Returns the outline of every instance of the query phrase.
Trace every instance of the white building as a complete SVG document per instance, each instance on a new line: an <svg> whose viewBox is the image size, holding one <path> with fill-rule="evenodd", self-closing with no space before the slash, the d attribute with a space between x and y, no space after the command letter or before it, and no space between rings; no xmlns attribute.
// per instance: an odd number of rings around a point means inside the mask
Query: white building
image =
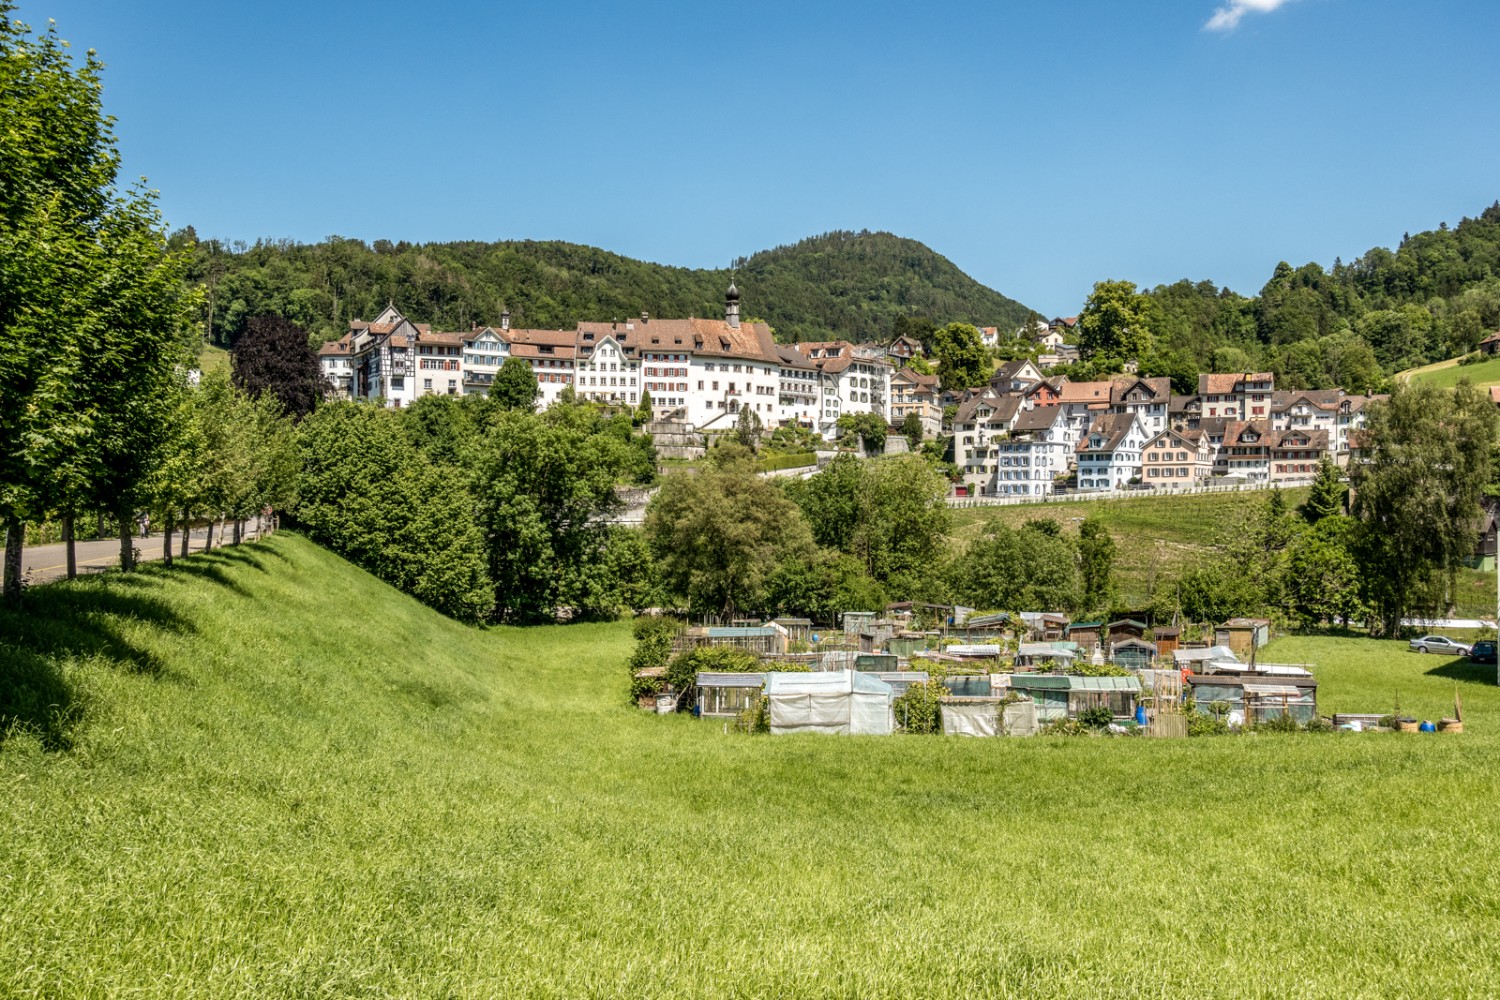
<svg viewBox="0 0 1500 1000"><path fill-rule="evenodd" d="M1108 413L1098 417L1076 447L1078 489L1082 491L1115 489L1122 488L1141 475L1143 448L1148 438L1138 416L1133 413Z"/></svg>
<svg viewBox="0 0 1500 1000"><path fill-rule="evenodd" d="M510 344L502 335L509 330L509 312L504 312L502 316L500 329L487 326L472 330L463 340L463 380L466 393L488 394L489 390L510 352Z"/></svg>
<svg viewBox="0 0 1500 1000"><path fill-rule="evenodd" d="M1111 382L1110 399L1110 412L1135 414L1139 418L1143 427L1148 435L1157 435L1168 428L1171 393L1170 379L1166 377L1144 378L1140 376L1126 379L1118 379Z"/></svg>
<svg viewBox="0 0 1500 1000"><path fill-rule="evenodd" d="M399 407L409 404L416 396L416 372L414 347L421 334L431 330L426 324L412 324L391 303L373 322L351 321L348 337L350 344L351 398L379 401L388 406Z"/></svg>
<svg viewBox="0 0 1500 1000"><path fill-rule="evenodd" d="M334 398L343 399L351 398L353 373L352 362L352 349L349 336L347 335L337 341L326 342L320 346L318 353L319 362L322 373L329 383Z"/></svg>
<svg viewBox="0 0 1500 1000"><path fill-rule="evenodd" d="M1066 420L1060 406L1053 405L1020 411L1009 434L995 442L996 466L990 486L985 492L997 495L1045 496L1052 493L1055 479L1068 471L1073 450L1066 439Z"/></svg>

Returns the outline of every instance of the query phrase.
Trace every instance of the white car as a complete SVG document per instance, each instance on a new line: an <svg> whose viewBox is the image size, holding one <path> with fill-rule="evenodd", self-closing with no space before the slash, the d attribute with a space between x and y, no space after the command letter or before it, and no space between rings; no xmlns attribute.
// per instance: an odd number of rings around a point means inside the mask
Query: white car
<svg viewBox="0 0 1500 1000"><path fill-rule="evenodd" d="M1422 653L1444 653L1456 656L1464 656L1469 654L1470 646L1449 638L1437 635L1430 635L1410 640L1409 647L1411 651Z"/></svg>

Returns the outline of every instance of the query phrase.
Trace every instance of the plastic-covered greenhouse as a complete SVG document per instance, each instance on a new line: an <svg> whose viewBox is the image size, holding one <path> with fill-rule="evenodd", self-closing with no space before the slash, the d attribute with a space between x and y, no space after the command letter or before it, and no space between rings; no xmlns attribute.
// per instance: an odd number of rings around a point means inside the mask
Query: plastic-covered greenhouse
<svg viewBox="0 0 1500 1000"><path fill-rule="evenodd" d="M769 722L772 735L805 732L886 735L893 731L892 686L871 675L849 670L833 672L799 673L772 672L765 675L765 692L769 701Z"/></svg>

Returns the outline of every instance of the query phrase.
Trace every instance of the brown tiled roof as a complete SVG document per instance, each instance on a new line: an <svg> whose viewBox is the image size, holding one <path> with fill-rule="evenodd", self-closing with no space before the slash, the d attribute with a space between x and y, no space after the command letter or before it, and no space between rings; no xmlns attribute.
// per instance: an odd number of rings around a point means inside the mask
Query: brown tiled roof
<svg viewBox="0 0 1500 1000"><path fill-rule="evenodd" d="M577 341L576 331L566 330L511 329L501 332L502 338L513 345L544 345L549 344L555 347L565 346L574 347Z"/></svg>
<svg viewBox="0 0 1500 1000"><path fill-rule="evenodd" d="M896 375L919 386L935 390L939 384L939 377L935 375L926 375L916 372L909 368L902 368Z"/></svg>
<svg viewBox="0 0 1500 1000"><path fill-rule="evenodd" d="M1107 381L1097 381L1093 382L1068 382L1061 389L1061 403L1095 402L1107 403L1110 397L1112 383Z"/></svg>
<svg viewBox="0 0 1500 1000"><path fill-rule="evenodd" d="M784 345L777 345L776 350L780 364L785 367L806 370L817 370L816 364L791 347Z"/></svg>
<svg viewBox="0 0 1500 1000"><path fill-rule="evenodd" d="M340 356L352 354L352 348L349 339L345 337L337 341L326 342L320 345L318 352L319 356Z"/></svg>
<svg viewBox="0 0 1500 1000"><path fill-rule="evenodd" d="M570 359L576 357L576 349L573 344L559 345L540 344L527 342L512 345L511 352L513 356L525 358L566 358ZM542 347L552 347L550 351L544 353Z"/></svg>
<svg viewBox="0 0 1500 1000"><path fill-rule="evenodd" d="M419 344L429 344L445 346L462 346L464 341L463 335L459 333L441 332L422 332L419 338Z"/></svg>
<svg viewBox="0 0 1500 1000"><path fill-rule="evenodd" d="M1200 395L1220 395L1232 393L1243 377L1239 374L1228 374L1202 373L1199 377L1198 389Z"/></svg>
<svg viewBox="0 0 1500 1000"><path fill-rule="evenodd" d="M987 423L1000 422L1008 425L1017 414L1021 405L1021 397L1014 394L1000 394L986 391L972 397L961 404L954 418L955 424L983 421ZM989 407L995 411L989 416L981 418L974 415L982 407Z"/></svg>
<svg viewBox="0 0 1500 1000"><path fill-rule="evenodd" d="M1296 448L1301 449L1306 448L1327 451L1329 443L1327 429L1292 428L1273 432L1271 439L1271 448L1276 449ZM1307 445L1298 444L1294 445L1286 443L1288 438L1307 437Z"/></svg>

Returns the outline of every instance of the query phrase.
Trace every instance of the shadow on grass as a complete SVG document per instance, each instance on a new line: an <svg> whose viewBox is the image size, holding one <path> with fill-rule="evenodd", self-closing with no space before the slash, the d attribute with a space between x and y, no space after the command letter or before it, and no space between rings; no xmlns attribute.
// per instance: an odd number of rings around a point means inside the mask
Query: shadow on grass
<svg viewBox="0 0 1500 1000"><path fill-rule="evenodd" d="M1471 662L1466 658L1458 658L1438 665L1424 672L1428 675L1442 677L1465 682L1494 686L1496 682L1497 670L1496 664Z"/></svg>
<svg viewBox="0 0 1500 1000"><path fill-rule="evenodd" d="M72 658L114 664L132 673L161 678L166 666L156 654L131 641L126 624L142 622L164 631L188 634L194 626L152 593L155 583L139 578L112 576L63 585L28 589L20 609L0 607L0 743L18 731L33 733L48 750L68 749L84 708L79 692L69 682L60 664Z"/></svg>

